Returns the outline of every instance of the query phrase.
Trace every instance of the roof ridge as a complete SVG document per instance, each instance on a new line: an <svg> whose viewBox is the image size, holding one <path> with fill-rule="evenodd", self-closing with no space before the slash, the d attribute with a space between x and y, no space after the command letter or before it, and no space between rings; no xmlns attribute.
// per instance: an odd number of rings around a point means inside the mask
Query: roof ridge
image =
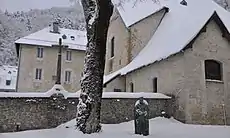
<svg viewBox="0 0 230 138"><path fill-rule="evenodd" d="M56 42L55 41L43 40L39 39L27 38L20 38L22 39L33 40L47 42ZM76 43L67 43L66 41L66 44L71 44L80 46L84 46L85 47L84 45ZM59 42L57 41L57 42L57 43Z"/></svg>
<svg viewBox="0 0 230 138"><path fill-rule="evenodd" d="M130 26L144 18L145 18L155 13L160 10L164 7L165 7L165 3L164 0L158 0L162 2L155 2L152 0L147 0L139 2L133 1L132 0L124 2L122 6L119 6L121 5L115 7L119 13L121 17L124 22L126 27L130 27ZM140 11L136 14L133 14L134 11ZM134 8L133 5L133 4L135 4ZM133 3L134 2L136 3Z"/></svg>

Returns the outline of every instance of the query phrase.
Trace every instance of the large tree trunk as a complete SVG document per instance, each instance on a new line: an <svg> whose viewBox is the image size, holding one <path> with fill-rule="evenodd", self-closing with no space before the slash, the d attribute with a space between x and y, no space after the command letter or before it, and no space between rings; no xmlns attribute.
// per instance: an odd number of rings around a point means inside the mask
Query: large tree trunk
<svg viewBox="0 0 230 138"><path fill-rule="evenodd" d="M85 62L83 74L83 78L81 80L81 94L79 98L79 102L77 108L77 113L76 117L77 124L77 128L84 133L90 134L91 133L99 132L101 129L100 121L101 101L103 89L103 81L105 61L106 46L107 34L110 20L113 10L113 6L110 0L82 0L83 9L86 21L87 35L88 42L87 44Z"/></svg>

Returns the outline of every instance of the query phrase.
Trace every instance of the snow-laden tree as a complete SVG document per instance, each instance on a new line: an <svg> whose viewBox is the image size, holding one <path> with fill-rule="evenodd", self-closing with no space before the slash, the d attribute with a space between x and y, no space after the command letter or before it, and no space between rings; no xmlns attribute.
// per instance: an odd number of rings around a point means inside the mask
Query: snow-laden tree
<svg viewBox="0 0 230 138"><path fill-rule="evenodd" d="M103 88L103 81L105 61L107 35L110 19L112 15L113 10L113 6L110 0L81 0L84 12L86 22L87 38L88 41L86 50L85 63L84 67L83 76L81 80L81 93L79 98L79 102L77 106L77 114L76 116L77 128L84 133L89 133L87 134L99 132L101 129L100 118L101 104Z"/></svg>
<svg viewBox="0 0 230 138"><path fill-rule="evenodd" d="M230 6L229 3L230 5L230 0L214 0L214 1L224 8L229 11L230 10Z"/></svg>

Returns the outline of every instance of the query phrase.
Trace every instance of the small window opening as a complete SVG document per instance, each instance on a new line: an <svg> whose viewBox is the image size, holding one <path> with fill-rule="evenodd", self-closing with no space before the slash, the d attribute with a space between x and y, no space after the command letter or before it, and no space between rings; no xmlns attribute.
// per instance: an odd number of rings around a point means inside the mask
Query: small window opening
<svg viewBox="0 0 230 138"><path fill-rule="evenodd" d="M222 64L220 62L213 60L205 60L205 79L216 80L220 80L221 82L222 78Z"/></svg>
<svg viewBox="0 0 230 138"><path fill-rule="evenodd" d="M182 5L187 6L187 1L185 0L183 0L179 3Z"/></svg>
<svg viewBox="0 0 230 138"><path fill-rule="evenodd" d="M57 76L55 75L53 75L52 78L53 81L56 81L57 80Z"/></svg>
<svg viewBox="0 0 230 138"><path fill-rule="evenodd" d="M67 39L67 36L65 34L61 37L64 39Z"/></svg>
<svg viewBox="0 0 230 138"><path fill-rule="evenodd" d="M130 84L130 92L134 92L134 85L132 81Z"/></svg>
<svg viewBox="0 0 230 138"><path fill-rule="evenodd" d="M11 80L6 80L6 84L7 86L11 85Z"/></svg>
<svg viewBox="0 0 230 138"><path fill-rule="evenodd" d="M65 81L66 83L70 83L71 81L71 71L66 71L65 74Z"/></svg>
<svg viewBox="0 0 230 138"><path fill-rule="evenodd" d="M115 44L114 39L115 39L114 36L111 40L111 58L114 57L114 42Z"/></svg>
<svg viewBox="0 0 230 138"><path fill-rule="evenodd" d="M21 127L21 123L16 123L16 132L20 131Z"/></svg>
<svg viewBox="0 0 230 138"><path fill-rule="evenodd" d="M59 88L54 89L57 91L61 91L61 89Z"/></svg>
<svg viewBox="0 0 230 138"><path fill-rule="evenodd" d="M157 77L153 78L153 92L156 93L157 93Z"/></svg>
<svg viewBox="0 0 230 138"><path fill-rule="evenodd" d="M120 89L115 88L114 91L115 92L122 92L122 90Z"/></svg>
<svg viewBox="0 0 230 138"><path fill-rule="evenodd" d="M109 70L108 68L109 72L112 72L113 70L113 60L112 59L108 61L110 62L107 64L109 64L108 66Z"/></svg>
<svg viewBox="0 0 230 138"><path fill-rule="evenodd" d="M71 40L75 40L75 37L73 36L71 36Z"/></svg>

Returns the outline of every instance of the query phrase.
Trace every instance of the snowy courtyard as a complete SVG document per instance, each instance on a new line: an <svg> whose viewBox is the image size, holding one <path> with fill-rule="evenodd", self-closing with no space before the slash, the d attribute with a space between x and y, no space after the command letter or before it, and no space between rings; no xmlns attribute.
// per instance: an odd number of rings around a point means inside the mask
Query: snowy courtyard
<svg viewBox="0 0 230 138"><path fill-rule="evenodd" d="M128 138L139 137L143 137L145 136L135 135L134 132L134 125L133 121L128 122L119 124L109 124L103 125L103 130L100 134L85 135L75 129L74 124L75 126L75 120L71 120L73 121L68 122L65 124L61 125L58 127L53 129L41 130L28 131L15 133L4 133L0 134L0 138L86 138L90 137L97 138ZM157 118L151 119L150 122L150 134L147 138L229 138L230 136L230 126L219 126L197 125L192 125L184 124L174 119L169 119L158 117Z"/></svg>
<svg viewBox="0 0 230 138"><path fill-rule="evenodd" d="M0 0L0 138L145 138L230 138L230 12L230 0L86 0L68 0L64 3L57 2L62 0L37 1L25 0Z"/></svg>

